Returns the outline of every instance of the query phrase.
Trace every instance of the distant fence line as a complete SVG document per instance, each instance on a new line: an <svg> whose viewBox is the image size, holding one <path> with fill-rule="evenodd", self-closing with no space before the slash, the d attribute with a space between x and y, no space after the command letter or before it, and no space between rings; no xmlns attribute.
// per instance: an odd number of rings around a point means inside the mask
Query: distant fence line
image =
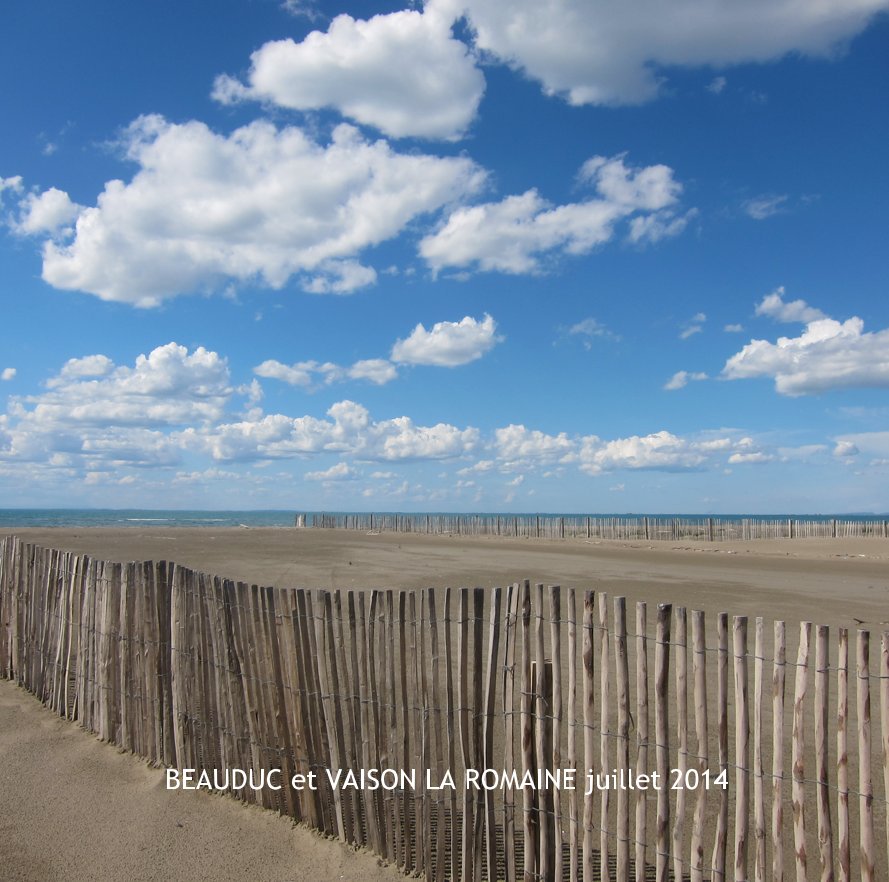
<svg viewBox="0 0 889 882"><path fill-rule="evenodd" d="M798 538L856 538L889 536L889 520L839 519L751 518L729 519L710 517L705 518L564 516L554 515L470 515L378 513L343 514L312 513L296 515L295 526L367 531L478 536L486 535L552 539L577 538L643 540L704 540L711 541Z"/></svg>
<svg viewBox="0 0 889 882"><path fill-rule="evenodd" d="M692 880L886 879L889 842L889 632L883 632L873 669L869 631L839 629L832 643L828 627L801 623L788 642L784 623L720 614L707 624L704 613L661 603L650 618L646 603L636 603L633 625L624 597L524 583L502 589L330 591L259 587L199 573L172 563L113 563L0 539L0 675L25 686L50 708L114 744L172 769L281 771L281 782L315 773L318 789L242 788L235 795L283 813L348 843L368 847L398 867L436 882ZM449 769L459 783L469 770L516 770L521 777L577 768L578 789L436 789ZM333 788L328 770L416 769L415 785L362 789ZM587 794L588 770L620 780L657 773L663 787L608 789L604 778ZM879 722L871 722L871 695L879 700Z"/></svg>

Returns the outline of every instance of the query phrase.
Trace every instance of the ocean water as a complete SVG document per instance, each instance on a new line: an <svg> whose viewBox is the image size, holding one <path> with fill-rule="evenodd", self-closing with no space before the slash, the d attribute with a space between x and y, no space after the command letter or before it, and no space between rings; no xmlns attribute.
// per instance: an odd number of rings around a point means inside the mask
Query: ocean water
<svg viewBox="0 0 889 882"><path fill-rule="evenodd" d="M16 527L195 527L244 526L255 527L293 527L296 510L153 510L131 509L0 509L0 530ZM714 521L731 521L743 518L773 520L792 518L801 520L826 521L834 518L867 521L885 519L885 514L747 514L711 515ZM649 515L658 518L707 519L707 514L681 514L659 513ZM643 514L596 513L593 517L638 518ZM588 513L541 513L541 517L584 517ZM507 516L532 516L536 513L511 513ZM496 517L498 513L476 513L481 517ZM312 513L307 513L307 524L312 525ZM327 512L327 514L352 514L355 512ZM436 515L458 513L444 512L427 512ZM425 512L412 512L414 516L428 514Z"/></svg>
<svg viewBox="0 0 889 882"><path fill-rule="evenodd" d="M15 527L164 527L210 527L233 526L268 527L289 527L294 525L295 511L236 511L105 509L0 509L0 529Z"/></svg>

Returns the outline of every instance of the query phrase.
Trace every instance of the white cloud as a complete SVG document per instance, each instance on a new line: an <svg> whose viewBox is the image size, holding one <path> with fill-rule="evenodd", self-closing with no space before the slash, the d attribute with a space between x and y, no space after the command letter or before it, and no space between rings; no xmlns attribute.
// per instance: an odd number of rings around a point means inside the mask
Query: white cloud
<svg viewBox="0 0 889 882"><path fill-rule="evenodd" d="M781 322L792 323L808 323L827 317L821 310L810 306L801 298L788 303L783 300L785 290L782 285L766 297L755 307L755 315L760 316L764 315Z"/></svg>
<svg viewBox="0 0 889 882"><path fill-rule="evenodd" d="M835 439L836 445L835 451L839 449L851 450L853 448L869 456L878 457L884 461L878 464L889 464L889 431L877 431L843 435Z"/></svg>
<svg viewBox="0 0 889 882"><path fill-rule="evenodd" d="M733 323L731 324L726 324L724 327L724 331L728 333L739 333L744 331L743 325L737 323Z"/></svg>
<svg viewBox="0 0 889 882"><path fill-rule="evenodd" d="M60 454L88 467L117 463L135 466L171 465L177 462L182 452L175 431L211 424L222 417L226 407L237 391L231 385L227 363L218 354L199 347L192 352L172 342L137 358L133 366L117 366L103 354L69 360L58 374L46 381L46 391L36 395L11 397L7 414L0 417L6 440L0 457L21 462L49 462Z"/></svg>
<svg viewBox="0 0 889 882"><path fill-rule="evenodd" d="M21 176L13 176L5 178L0 176L0 201L5 191L17 194L23 193L23 180Z"/></svg>
<svg viewBox="0 0 889 882"><path fill-rule="evenodd" d="M13 367L5 367L0 374L0 381L9 381L15 378L17 373L17 369Z"/></svg>
<svg viewBox="0 0 889 882"><path fill-rule="evenodd" d="M666 390L677 390L685 387L689 381L699 381L708 379L708 374L701 372L689 372L682 370L675 373L667 383L662 387Z"/></svg>
<svg viewBox="0 0 889 882"><path fill-rule="evenodd" d="M21 216L13 229L25 235L47 234L54 236L70 227L84 208L72 202L68 194L53 187L39 194L30 193L20 203Z"/></svg>
<svg viewBox="0 0 889 882"><path fill-rule="evenodd" d="M390 362L384 359L366 359L355 362L347 371L348 375L351 379L362 379L367 380L377 385L383 385L397 378L397 368Z"/></svg>
<svg viewBox="0 0 889 882"><path fill-rule="evenodd" d="M592 475L616 469L654 469L670 471L691 470L701 468L706 462L707 456L692 443L667 431L662 431L642 437L634 436L604 442L594 435L583 438L579 454L580 470Z"/></svg>
<svg viewBox="0 0 889 882"><path fill-rule="evenodd" d="M735 453L730 456L728 460L729 464L762 464L770 462L774 460L774 456L765 453L761 451L755 451L748 453Z"/></svg>
<svg viewBox="0 0 889 882"><path fill-rule="evenodd" d="M471 466L462 468L458 470L457 474L463 476L475 473L483 473L491 471L494 468L495 464L493 460L480 460Z"/></svg>
<svg viewBox="0 0 889 882"><path fill-rule="evenodd" d="M289 14L295 17L303 17L313 21L322 17L321 14L317 9L313 0L281 0L281 8Z"/></svg>
<svg viewBox="0 0 889 882"><path fill-rule="evenodd" d="M233 391L226 361L216 353L199 346L192 354L183 346L172 342L137 357L134 367L114 367L110 359L102 355L69 360L58 375L47 381L48 392L22 400L35 406L31 414L43 421L55 421L67 424L80 423L101 426L126 424L136 426L179 425L219 419Z"/></svg>
<svg viewBox="0 0 889 882"><path fill-rule="evenodd" d="M430 427L415 426L408 416L378 423L373 428L366 448L358 452L362 457L390 461L452 458L472 452L479 444L479 431L472 428L461 430L451 425L440 423Z"/></svg>
<svg viewBox="0 0 889 882"><path fill-rule="evenodd" d="M858 447L851 441L844 441L837 441L832 455L839 458L853 457L859 455L860 451Z"/></svg>
<svg viewBox="0 0 889 882"><path fill-rule="evenodd" d="M278 128L260 120L224 136L195 121L175 125L156 115L138 118L123 135L127 157L139 167L131 182L108 181L95 206L82 209L71 240L44 242L43 278L56 288L85 291L106 299L147 307L178 294L218 289L227 281L258 281L279 289L295 275L307 290L344 293L375 280L375 273L355 259L365 249L398 235L410 221L477 190L485 176L469 159L395 153L385 142L366 142L352 126L338 125L329 144L322 146L297 127Z"/></svg>
<svg viewBox="0 0 889 882"><path fill-rule="evenodd" d="M724 76L718 76L713 78L707 87L707 90L713 94L721 94L724 90L727 84L727 78Z"/></svg>
<svg viewBox="0 0 889 882"><path fill-rule="evenodd" d="M792 52L825 57L863 29L876 13L887 8L886 0L829 0L819 3L801 3L796 0L714 0L705 4L692 0L674 0L668 4L654 0L636 0L632 3L591 4L582 0L514 0L508 4L493 0L435 0L434 5L453 10L455 15L464 8L474 33L476 46L541 82L546 93L562 95L572 104L634 104L656 97L662 84L661 67L724 67L743 63L772 61Z"/></svg>
<svg viewBox="0 0 889 882"><path fill-rule="evenodd" d="M253 372L260 377L279 380L293 386L309 387L318 382L324 385L330 385L350 379L359 380L366 380L377 385L383 385L397 378L397 368L385 359L371 359L361 360L346 368L331 362L320 362L309 360L287 365L270 358L254 368Z"/></svg>
<svg viewBox="0 0 889 882"><path fill-rule="evenodd" d="M376 271L371 267L364 266L355 260L331 260L320 263L314 273L304 280L302 287L306 292L316 294L350 294L361 288L370 286L376 283L377 277Z"/></svg>
<svg viewBox="0 0 889 882"><path fill-rule="evenodd" d="M623 155L610 158L594 157L585 163L579 175L582 181L593 186L600 198L553 207L533 189L500 201L456 209L438 230L420 241L420 253L435 272L450 267L474 267L483 271L497 271L516 274L535 272L540 269L540 258L548 253L585 254L613 238L617 222L638 213L656 213L662 224L669 225L668 218L678 201L682 188L669 167L662 165L634 168L627 166Z"/></svg>
<svg viewBox="0 0 889 882"><path fill-rule="evenodd" d="M293 386L308 387L312 382L312 372L317 362L300 362L289 366L271 358L254 367L253 372L260 377L279 380Z"/></svg>
<svg viewBox="0 0 889 882"><path fill-rule="evenodd" d="M842 323L829 318L808 321L804 332L796 338L779 337L776 343L763 340L753 340L726 362L722 374L729 380L765 377L774 378L776 391L789 397L810 394L842 388L868 387L889 388L889 329L876 332L864 332L864 323L859 317L853 317Z"/></svg>
<svg viewBox="0 0 889 882"><path fill-rule="evenodd" d="M579 338L585 350L590 351L592 348L594 339L599 338L608 339L614 341L620 341L621 337L613 332L604 325L594 318L590 317L571 325L565 332L568 336Z"/></svg>
<svg viewBox="0 0 889 882"><path fill-rule="evenodd" d="M108 376L115 368L114 362L107 356L99 354L77 358L69 359L62 368L58 376L47 381L47 385L51 388L65 383L69 380L79 378L94 378Z"/></svg>
<svg viewBox="0 0 889 882"><path fill-rule="evenodd" d="M688 339L692 336L703 331L703 325L707 317L702 311L691 318L684 329L679 333L679 338L683 340Z"/></svg>
<svg viewBox="0 0 889 882"><path fill-rule="evenodd" d="M743 205L744 211L752 218L756 220L763 220L780 213L786 212L786 204L789 197L785 194L778 195L764 195L756 197L746 201Z"/></svg>
<svg viewBox="0 0 889 882"><path fill-rule="evenodd" d="M432 365L444 367L454 367L464 365L480 358L503 338L496 336L496 323L490 315L486 314L481 321L466 315L460 322L436 322L428 332L422 323L418 323L410 335L404 340L399 339L392 348L391 357L394 362L418 365Z"/></svg>
<svg viewBox="0 0 889 882"><path fill-rule="evenodd" d="M304 476L307 481L332 481L353 480L358 477L358 472L346 463L342 461L325 470L308 472Z"/></svg>
<svg viewBox="0 0 889 882"><path fill-rule="evenodd" d="M209 482L214 481L231 482L240 480L243 476L236 472L224 470L216 468L209 468L204 470L187 472L182 471L177 472L171 483L175 485L193 485L202 486Z"/></svg>
<svg viewBox="0 0 889 882"><path fill-rule="evenodd" d="M683 215L676 216L672 211L657 211L651 214L643 215L632 218L629 223L628 241L635 243L655 243L663 239L672 237L680 234L697 214L697 209L691 209Z"/></svg>
<svg viewBox="0 0 889 882"><path fill-rule="evenodd" d="M573 453L576 445L564 432L554 436L537 430L529 430L523 425L512 424L507 427L496 429L494 445L499 459L506 462L528 460L549 462L555 460L561 460Z"/></svg>
<svg viewBox="0 0 889 882"><path fill-rule="evenodd" d="M485 87L484 78L466 45L452 36L450 19L430 10L404 10L359 21L345 14L335 17L326 32L313 31L299 44L290 39L269 42L253 53L246 86L225 75L216 79L213 96L224 104L251 98L302 111L331 107L354 121L375 127L391 137L413 136L453 140L462 136L474 118Z"/></svg>
<svg viewBox="0 0 889 882"><path fill-rule="evenodd" d="M318 419L310 416L294 417L276 414L234 423L225 423L191 433L187 443L196 449L204 450L218 461L292 458L328 451L350 454L358 459L374 461L402 461L452 458L471 452L479 442L479 431L473 428L461 429L443 422L432 426L416 426L408 416L373 422L366 408L346 399L333 405L327 411L330 420Z"/></svg>

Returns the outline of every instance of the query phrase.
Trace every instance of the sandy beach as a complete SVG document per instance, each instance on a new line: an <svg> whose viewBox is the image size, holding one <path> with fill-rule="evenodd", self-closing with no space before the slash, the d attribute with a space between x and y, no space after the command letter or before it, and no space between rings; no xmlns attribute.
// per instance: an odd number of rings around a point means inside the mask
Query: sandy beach
<svg viewBox="0 0 889 882"><path fill-rule="evenodd" d="M735 542L639 542L587 540L517 540L501 537L469 537L285 528L156 528L40 529L9 530L29 542L116 561L170 560L202 571L250 583L290 587L347 588L494 587L524 580L599 590L626 596L628 601L668 602L694 609L798 622L802 618L825 625L855 627L862 622L875 629L889 617L889 542L878 539L806 539Z"/></svg>
<svg viewBox="0 0 889 882"><path fill-rule="evenodd" d="M254 583L327 588L495 586L523 579L625 595L629 601L668 602L696 609L786 620L791 630L802 618L834 627L865 627L880 633L889 623L889 543L879 540L773 540L717 544L522 540L285 529L152 529L32 529L11 531L30 542L113 560L172 560L196 569ZM355 853L271 814L222 798L165 791L162 773L54 716L12 683L0 684L0 774L6 795L0 815L0 839L3 843L4 877L17 880L138 879L222 879L295 880L320 878L393 879L401 874L366 853Z"/></svg>

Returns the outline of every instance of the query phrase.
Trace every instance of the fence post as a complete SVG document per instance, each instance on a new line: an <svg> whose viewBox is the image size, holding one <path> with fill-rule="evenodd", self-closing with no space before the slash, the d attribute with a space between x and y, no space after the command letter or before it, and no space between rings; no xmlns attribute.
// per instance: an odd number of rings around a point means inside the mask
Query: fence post
<svg viewBox="0 0 889 882"><path fill-rule="evenodd" d="M719 774L728 776L728 736L727 697L728 615L722 611L717 617L717 711ZM719 797L719 809L717 815L713 854L711 866L713 877L725 880L725 870L727 843L728 805L728 790L721 787Z"/></svg>
<svg viewBox="0 0 889 882"><path fill-rule="evenodd" d="M754 819L755 853L754 878L756 882L765 882L766 874L766 833L764 791L764 775L762 749L762 710L764 658L763 637L764 625L762 617L757 617L755 623L754 672L754 760L753 764L754 786Z"/></svg>
<svg viewBox="0 0 889 882"><path fill-rule="evenodd" d="M708 754L708 734L706 668L705 615L703 611L693 610L692 615L693 662L695 718L696 744L698 761L697 766L700 780L709 767ZM694 814L691 843L690 877L692 882L703 882L703 869L704 857L703 836L706 807L706 789L699 786ZM637 882L644 882L644 877L640 877L637 870Z"/></svg>
<svg viewBox="0 0 889 882"><path fill-rule="evenodd" d="M608 774L611 768L609 750L611 733L609 723L611 706L610 671L609 657L610 651L610 643L608 625L608 611L607 594L601 591L598 596L598 619L600 638L600 766L603 774ZM600 791L600 879L604 882L610 880L608 828L608 820L610 797L610 788L605 788Z"/></svg>
<svg viewBox="0 0 889 882"><path fill-rule="evenodd" d="M616 767L621 778L629 772L630 766L629 751L629 726L630 710L626 607L626 597L616 597L614 601L614 623L616 682L618 703L617 730L617 748ZM629 882L629 854L630 834L629 811L629 794L625 786L620 786L617 795L617 852L616 875L618 882Z"/></svg>
<svg viewBox="0 0 889 882"><path fill-rule="evenodd" d="M735 762L736 766L735 823L735 879L747 880L748 853L749 761L749 713L748 690L747 639L747 616L734 616L733 622L734 687L735 697Z"/></svg>
<svg viewBox="0 0 889 882"><path fill-rule="evenodd" d="M851 882L851 855L849 809L848 754L847 738L848 728L848 630L841 627L838 632L837 695L837 738L838 848L839 882Z"/></svg>
<svg viewBox="0 0 889 882"><path fill-rule="evenodd" d="M804 773L805 729L806 723L804 709L804 703L806 695L809 658L809 647L812 627L810 622L801 622L800 627L800 638L797 661L792 734L792 804L794 819L794 841L797 875L799 879L806 879L807 863L805 823L805 787Z"/></svg>
<svg viewBox="0 0 889 882"><path fill-rule="evenodd" d="M656 872L658 882L667 882L669 874L669 849L668 840L670 820L669 789L669 732L668 707L669 658L672 605L668 604L658 604L655 662L655 720L656 766L661 785L657 792L656 852Z"/></svg>
<svg viewBox="0 0 889 882"><path fill-rule="evenodd" d="M857 690L859 769L859 788L860 878L865 882L875 882L874 858L873 793L871 774L871 716L869 650L869 631L859 629L857 648Z"/></svg>
<svg viewBox="0 0 889 882"><path fill-rule="evenodd" d="M532 681L530 639L531 598L529 580L523 582L521 607L522 611L522 638L521 661L522 666L521 705L521 726L522 768L523 776L534 768L534 745L532 711L533 688ZM528 788L522 788L524 855L523 876L524 882L536 882L536 822L533 792Z"/></svg>
<svg viewBox="0 0 889 882"><path fill-rule="evenodd" d="M592 774L595 770L594 749L594 710L595 696L594 679L593 618L595 603L595 592L587 591L584 597L582 648L583 672L583 721L584 743L584 768ZM593 879L593 824L594 798L590 788L586 789L584 798L583 819L583 880ZM526 876L526 882L532 882L531 877Z"/></svg>
<svg viewBox="0 0 889 882"><path fill-rule="evenodd" d="M881 638L880 687L881 722L882 757L884 785L884 798L889 799L889 631L883 631ZM887 848L887 860L889 860L889 812L887 812L886 822Z"/></svg>

